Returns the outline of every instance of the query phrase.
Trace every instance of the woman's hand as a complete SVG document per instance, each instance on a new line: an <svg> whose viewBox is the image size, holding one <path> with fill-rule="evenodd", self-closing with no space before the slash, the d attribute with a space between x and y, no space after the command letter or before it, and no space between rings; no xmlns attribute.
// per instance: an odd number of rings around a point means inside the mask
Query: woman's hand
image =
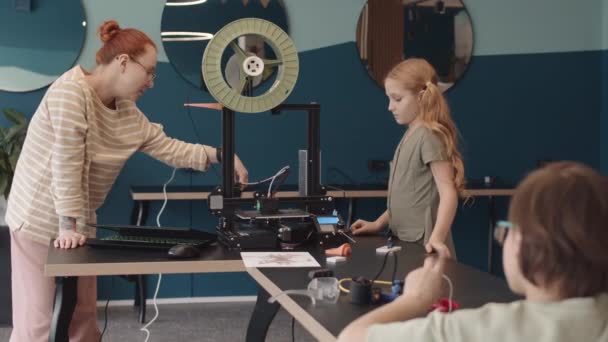
<svg viewBox="0 0 608 342"><path fill-rule="evenodd" d="M377 221L371 222L360 219L359 219L351 225L351 230L353 234L353 235L368 234L373 234L378 232L383 228Z"/></svg>
<svg viewBox="0 0 608 342"><path fill-rule="evenodd" d="M55 247L65 249L76 248L85 244L86 236L73 230L66 230L60 229L59 236L55 239L54 244Z"/></svg>
<svg viewBox="0 0 608 342"><path fill-rule="evenodd" d="M410 298L420 302L429 307L441 297L442 293L442 288L443 276L446 262L449 257L449 251L445 245L436 245L438 255L434 256L430 256L425 259L423 266L409 273L405 279L403 299Z"/></svg>
<svg viewBox="0 0 608 342"><path fill-rule="evenodd" d="M235 153L234 160L234 167L236 180L241 184L241 189L244 189L246 185L248 182L248 172L244 165L238 156Z"/></svg>

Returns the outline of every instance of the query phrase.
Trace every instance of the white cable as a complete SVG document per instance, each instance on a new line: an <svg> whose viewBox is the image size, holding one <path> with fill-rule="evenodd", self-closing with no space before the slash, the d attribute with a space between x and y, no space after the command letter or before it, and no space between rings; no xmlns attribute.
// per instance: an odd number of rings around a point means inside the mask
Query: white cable
<svg viewBox="0 0 608 342"><path fill-rule="evenodd" d="M160 218L165 208L168 201L168 199L166 189L167 185L172 182L175 176L177 168L174 168L173 172L170 178L163 186L163 191L164 201L162 206L157 216L156 223L157 221L157 227L161 228L160 219Z"/></svg>
<svg viewBox="0 0 608 342"><path fill-rule="evenodd" d="M449 299L449 305L448 312L452 312L452 305L453 289L453 285L451 280L448 276L444 274L443 277L448 283L449 287L449 296L448 301Z"/></svg>
<svg viewBox="0 0 608 342"><path fill-rule="evenodd" d="M289 168L289 166L285 166L274 175L265 179L255 182L248 183L244 183L244 185L256 185L270 181L277 177L279 175L287 169Z"/></svg>
<svg viewBox="0 0 608 342"><path fill-rule="evenodd" d="M158 318L159 314L157 303L157 297L159 290L162 278L162 274L158 274L158 279L153 299L153 303L155 310L155 316L143 327L139 329L147 334L146 335L144 342L147 342L150 336L150 332L147 328ZM160 218L165 208L168 201L168 198L166 190L167 185L172 182L176 174L177 168L174 169L170 178L163 186L163 191L164 201L158 214L156 219L157 225L160 229L161 225L160 222ZM145 306L145 303L140 304Z"/></svg>
<svg viewBox="0 0 608 342"><path fill-rule="evenodd" d="M290 168L289 165L287 165L278 171L272 178L270 185L269 185L267 197L270 198L271 193L272 185L274 182L274 180L288 169Z"/></svg>
<svg viewBox="0 0 608 342"><path fill-rule="evenodd" d="M263 180L261 180L256 182L244 183L244 185L257 185L263 183L264 183L273 179L275 177L273 176L267 178Z"/></svg>
<svg viewBox="0 0 608 342"><path fill-rule="evenodd" d="M162 277L162 274L158 274L158 279L156 288L153 299L153 303L155 310L155 316L143 327L139 330L146 333L146 337L144 341L145 342L147 342L150 336L150 332L147 328L158 318L159 314L159 312L157 304L157 297ZM145 303L143 303L139 305L145 305Z"/></svg>

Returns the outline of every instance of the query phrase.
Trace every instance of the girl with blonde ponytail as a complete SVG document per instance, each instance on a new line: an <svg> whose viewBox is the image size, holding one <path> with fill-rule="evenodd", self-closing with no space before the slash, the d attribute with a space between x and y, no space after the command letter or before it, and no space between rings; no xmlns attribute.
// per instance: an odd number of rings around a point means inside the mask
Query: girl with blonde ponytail
<svg viewBox="0 0 608 342"><path fill-rule="evenodd" d="M385 88L389 103L388 109L393 115L397 123L408 127L396 150L391 164L388 188L387 210L375 221L357 220L351 227L354 234L375 233L388 226L400 240L422 243L429 253L446 246L455 258L455 252L450 230L455 215L459 195L464 191L464 168L460 152L457 147L457 130L451 116L448 104L441 90L437 85L438 77L433 67L426 60L413 58L401 62L390 71L385 80Z"/></svg>

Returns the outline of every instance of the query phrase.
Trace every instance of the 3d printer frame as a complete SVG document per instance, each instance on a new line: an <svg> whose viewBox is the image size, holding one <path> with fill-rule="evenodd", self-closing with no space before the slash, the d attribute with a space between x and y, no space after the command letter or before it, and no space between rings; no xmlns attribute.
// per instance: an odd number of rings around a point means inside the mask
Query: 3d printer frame
<svg viewBox="0 0 608 342"><path fill-rule="evenodd" d="M235 112L228 108L222 107L222 148L221 152L222 164L222 186L212 193L209 197L209 203L210 211L215 215L220 217L220 222L218 226L220 241L227 239L221 239L221 235L226 235L233 239L238 236L238 226L235 222L236 209L245 205L253 205L257 201L266 197L266 192L256 192L253 198L246 198L236 197L238 192L235 187L234 172L235 136ZM325 215L331 213L335 208L334 198L326 195L326 189L320 182L320 105L315 103L308 104L282 104L272 109L271 114L277 115L284 111L302 111L308 113L307 168L308 181L306 185L306 196L290 197L281 197L278 201L282 204L294 204L305 206L305 212L311 215ZM276 220L280 220L279 215Z"/></svg>

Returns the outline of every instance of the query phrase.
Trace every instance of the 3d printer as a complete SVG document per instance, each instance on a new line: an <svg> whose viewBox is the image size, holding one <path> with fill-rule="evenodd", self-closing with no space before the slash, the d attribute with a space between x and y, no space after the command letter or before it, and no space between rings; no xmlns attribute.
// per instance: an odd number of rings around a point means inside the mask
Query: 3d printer
<svg viewBox="0 0 608 342"><path fill-rule="evenodd" d="M333 247L346 242L343 221L336 212L334 198L326 195L326 189L320 182L320 107L317 103L305 104L282 104L294 87L298 72L298 56L294 46L287 34L271 22L255 18L236 20L222 28L208 44L203 57L203 78L210 93L221 105L222 117L222 184L209 195L209 207L211 212L220 218L217 229L219 240L228 247L247 249L290 249L309 242ZM270 186L267 192L257 191L249 198L244 198L235 187L234 177L235 129L235 112L258 113L269 110L276 116L285 111L307 112L308 118L308 135L306 169L305 195L289 197L277 196L277 190L288 174L288 170L273 180L274 187ZM248 35L255 35L263 38L274 51L276 59L268 60L246 51L235 42L236 38ZM251 83L254 77L263 71L265 66L272 66L278 69L276 80L266 93L259 96L251 96ZM238 85L230 85L222 73L221 61L223 52L230 47L241 66Z"/></svg>

